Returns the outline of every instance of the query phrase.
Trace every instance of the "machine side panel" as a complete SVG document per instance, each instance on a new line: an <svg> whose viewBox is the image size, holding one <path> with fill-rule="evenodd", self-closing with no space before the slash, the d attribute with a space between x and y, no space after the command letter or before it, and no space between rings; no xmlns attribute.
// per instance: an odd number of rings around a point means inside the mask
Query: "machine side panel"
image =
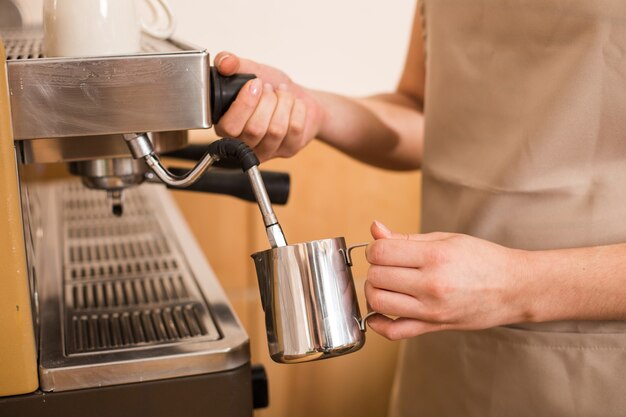
<svg viewBox="0 0 626 417"><path fill-rule="evenodd" d="M0 396L21 394L35 391L38 386L36 349L34 335L23 229L15 155L15 149L12 131L7 78L7 67L4 47L0 38L0 336Z"/></svg>

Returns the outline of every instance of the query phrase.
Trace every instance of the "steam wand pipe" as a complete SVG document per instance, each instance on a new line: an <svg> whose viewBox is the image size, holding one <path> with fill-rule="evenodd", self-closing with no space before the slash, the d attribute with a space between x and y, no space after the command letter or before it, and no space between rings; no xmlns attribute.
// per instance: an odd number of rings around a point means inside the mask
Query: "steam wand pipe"
<svg viewBox="0 0 626 417"><path fill-rule="evenodd" d="M179 176L173 174L167 170L154 150L152 143L147 134L148 133L132 133L123 135L132 155L136 159L144 159L146 163L160 180L164 183L171 186L183 188L196 182L202 175L218 158L212 155L208 150L195 167L188 171L185 175Z"/></svg>
<svg viewBox="0 0 626 417"><path fill-rule="evenodd" d="M266 229L266 233L269 241L272 248L287 246L287 242L281 227L274 212L268 195L259 171L258 166L254 166L245 171L248 175L252 188L261 212Z"/></svg>
<svg viewBox="0 0 626 417"><path fill-rule="evenodd" d="M248 174L248 177L261 212L269 242L272 248L287 246L287 242L281 227L274 212L262 178L258 167L259 161L253 151L244 143L238 140L229 138L224 138L210 144L208 152L222 159L233 159L239 161L244 172Z"/></svg>
<svg viewBox="0 0 626 417"><path fill-rule="evenodd" d="M175 175L167 170L154 150L151 141L146 133L137 133L135 134L124 134L124 138L134 158L139 159L143 158L147 164L158 178L168 185L182 188L191 185L216 161L222 159L234 159L240 162L243 171L248 174L249 180L261 212L269 242L272 248L287 246L287 242L281 227L274 212L264 183L258 168L259 162L253 151L244 143L236 139L224 138L211 143L202 159L192 169L182 176Z"/></svg>

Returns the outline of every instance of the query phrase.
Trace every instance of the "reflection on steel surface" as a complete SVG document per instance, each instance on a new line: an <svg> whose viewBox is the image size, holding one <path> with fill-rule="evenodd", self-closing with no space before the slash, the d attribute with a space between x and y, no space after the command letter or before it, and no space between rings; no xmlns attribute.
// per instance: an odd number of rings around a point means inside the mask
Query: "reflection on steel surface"
<svg viewBox="0 0 626 417"><path fill-rule="evenodd" d="M68 58L41 58L41 33L36 31L0 32L9 54L7 66L15 140L77 136L87 136L149 131L154 132L206 128L211 127L209 57L208 51L170 41L161 41L146 36L143 40L143 52L138 54L106 57Z"/></svg>
<svg viewBox="0 0 626 417"><path fill-rule="evenodd" d="M350 265L345 255L348 251L344 238L334 238L294 244L275 248L253 254L265 318L270 355L274 361L284 363L296 363L329 358L357 351L362 347L365 341L364 326L359 309Z"/></svg>

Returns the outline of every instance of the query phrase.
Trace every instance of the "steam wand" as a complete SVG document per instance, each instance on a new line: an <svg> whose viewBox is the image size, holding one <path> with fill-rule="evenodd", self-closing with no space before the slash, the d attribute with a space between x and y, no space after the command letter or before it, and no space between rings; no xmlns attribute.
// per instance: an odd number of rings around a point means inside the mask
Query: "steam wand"
<svg viewBox="0 0 626 417"><path fill-rule="evenodd" d="M271 205L270 200L259 171L258 166L254 166L246 171L248 175L255 196L261 212L266 229L266 233L269 241L272 248L287 246L287 242L281 227Z"/></svg>
<svg viewBox="0 0 626 417"><path fill-rule="evenodd" d="M247 173L255 197L260 209L270 244L272 248L287 246L287 242L281 227L273 210L265 185L258 168L259 161L253 151L244 143L236 139L224 138L211 143L202 159L189 171L185 175L179 176L172 174L162 163L159 157L153 149L151 141L146 133L125 134L124 138L134 158L139 159L143 158L156 176L165 184L179 188L183 188L192 184L215 162L221 159L230 159L238 161L241 165L243 172Z"/></svg>
<svg viewBox="0 0 626 417"><path fill-rule="evenodd" d="M238 140L226 138L210 143L208 152L212 155L221 159L234 159L239 161L243 170L247 174L260 210L261 212L269 242L272 248L287 246L287 242L281 227L273 210L265 185L258 168L259 161L253 151L244 143Z"/></svg>

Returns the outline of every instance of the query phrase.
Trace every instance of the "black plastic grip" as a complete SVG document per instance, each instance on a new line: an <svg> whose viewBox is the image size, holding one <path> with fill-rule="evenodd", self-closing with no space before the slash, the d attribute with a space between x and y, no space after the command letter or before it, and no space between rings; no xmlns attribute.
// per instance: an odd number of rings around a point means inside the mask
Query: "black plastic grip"
<svg viewBox="0 0 626 417"><path fill-rule="evenodd" d="M229 138L223 138L213 142L207 146L207 150L211 155L216 156L220 159L239 161L240 165L244 172L253 167L259 165L259 161L254 152L250 147L240 140Z"/></svg>
<svg viewBox="0 0 626 417"><path fill-rule="evenodd" d="M203 192L228 195L252 202L256 202L256 200L249 180L248 175L238 170L233 170L212 168L204 173L194 184L184 187L176 187L168 186L168 188L180 189L186 191ZM269 171L261 171L261 176L264 182L269 198L272 204L284 205L288 202L290 187L290 177L288 173ZM170 168L167 169L175 175L182 175L188 172L188 168Z"/></svg>
<svg viewBox="0 0 626 417"><path fill-rule="evenodd" d="M237 74L230 76L224 76L219 73L216 67L210 67L211 87L211 115L212 123L216 124L229 108L237 96L244 84L257 77L253 74Z"/></svg>

